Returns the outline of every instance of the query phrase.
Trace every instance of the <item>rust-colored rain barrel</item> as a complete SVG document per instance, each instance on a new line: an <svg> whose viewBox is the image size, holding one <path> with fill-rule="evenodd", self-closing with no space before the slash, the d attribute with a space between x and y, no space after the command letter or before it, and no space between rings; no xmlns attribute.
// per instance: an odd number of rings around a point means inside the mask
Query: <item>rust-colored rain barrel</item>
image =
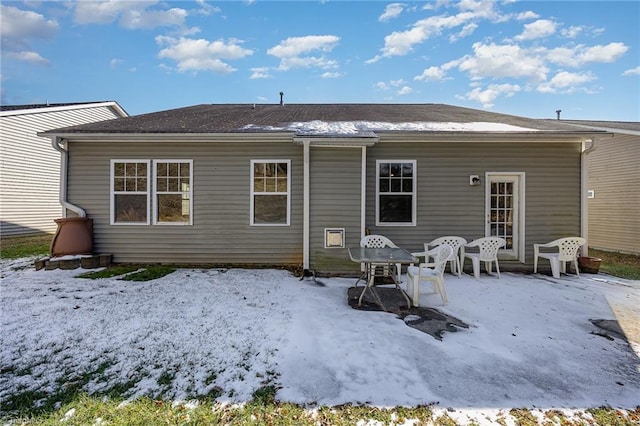
<svg viewBox="0 0 640 426"><path fill-rule="evenodd" d="M53 219L59 226L51 244L51 257L59 257L67 255L90 255L93 251L93 220L85 217L72 217L66 218Z"/></svg>

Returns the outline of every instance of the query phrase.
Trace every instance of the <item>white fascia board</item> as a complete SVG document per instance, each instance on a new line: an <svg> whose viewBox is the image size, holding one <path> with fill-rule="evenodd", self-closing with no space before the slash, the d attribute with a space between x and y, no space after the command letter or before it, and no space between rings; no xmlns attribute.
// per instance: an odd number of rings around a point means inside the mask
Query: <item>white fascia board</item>
<svg viewBox="0 0 640 426"><path fill-rule="evenodd" d="M108 107L113 109L122 117L129 117L129 115L116 101L110 101L106 102L87 103L81 104L50 107L35 108L4 111L0 112L0 116L7 116L22 115L44 113L85 109L104 107Z"/></svg>

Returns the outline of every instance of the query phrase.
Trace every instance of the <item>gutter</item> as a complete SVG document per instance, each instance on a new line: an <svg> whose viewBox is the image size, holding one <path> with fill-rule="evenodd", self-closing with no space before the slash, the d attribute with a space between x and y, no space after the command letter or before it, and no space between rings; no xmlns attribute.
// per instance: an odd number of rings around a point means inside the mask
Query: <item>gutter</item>
<svg viewBox="0 0 640 426"><path fill-rule="evenodd" d="M581 256L588 256L589 243L588 234L588 178L587 155L594 151L597 147L596 143L597 139L595 137L591 139L591 144L586 148L586 140L582 142L581 163L581 236L586 239L587 243L581 248Z"/></svg>
<svg viewBox="0 0 640 426"><path fill-rule="evenodd" d="M59 202L65 209L64 215L66 218L66 210L70 210L76 213L80 217L86 217L86 212L82 208L70 203L66 200L67 190L67 173L68 151L65 146L62 138L53 135L52 140L52 147L61 153L60 174L60 179Z"/></svg>

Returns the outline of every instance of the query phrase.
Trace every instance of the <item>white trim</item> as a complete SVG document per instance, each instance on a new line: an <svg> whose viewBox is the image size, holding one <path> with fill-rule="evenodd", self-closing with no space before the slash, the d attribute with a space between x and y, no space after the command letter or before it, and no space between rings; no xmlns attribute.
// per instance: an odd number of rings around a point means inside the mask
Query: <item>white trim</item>
<svg viewBox="0 0 640 426"><path fill-rule="evenodd" d="M376 161L376 180L375 185L376 191L375 210L375 216L376 226L416 226L417 220L417 160L404 160L390 159L391 160L381 159ZM379 175L381 163L411 163L413 168L412 185L412 222L380 222L379 213L379 204L380 196L379 183L380 177Z"/></svg>
<svg viewBox="0 0 640 426"><path fill-rule="evenodd" d="M49 106L1 111L0 117L9 116L31 114L47 113L61 111L68 111L82 109L93 109L103 107L108 107L113 108L122 118L130 116L116 101L109 101L105 102L85 103L67 105Z"/></svg>
<svg viewBox="0 0 640 426"><path fill-rule="evenodd" d="M360 231L360 236L361 240L365 235L366 231L366 201L367 179L367 148L362 146L361 151L361 198Z"/></svg>
<svg viewBox="0 0 640 426"><path fill-rule="evenodd" d="M492 178L513 178L514 183L517 190L516 197L514 201L514 207L517 207L517 217L514 224L517 228L513 235L518 239L515 246L509 251L502 249L499 251L504 254L506 259L514 259L524 263L525 261L525 230L525 202L526 198L525 189L526 188L525 181L526 176L524 172L485 172L485 236L491 236L490 229L490 217L491 199L490 201L491 189L490 184Z"/></svg>
<svg viewBox="0 0 640 426"><path fill-rule="evenodd" d="M110 159L110 225L150 225L150 221L151 211L150 206L151 182L150 178L151 160L146 159ZM131 195L146 195L147 201L146 222L115 222L115 196L116 194L114 186L114 167L116 163L143 163L147 165L147 188L145 192L140 191L138 192L118 192L118 194Z"/></svg>
<svg viewBox="0 0 640 426"><path fill-rule="evenodd" d="M250 164L250 226L263 227L267 227L290 226L291 196L291 182L292 178L291 161L290 159L251 159ZM257 163L283 163L287 164L287 193L280 192L262 193L265 195L287 195L286 218L286 223L270 223L262 224L254 222L254 165Z"/></svg>
<svg viewBox="0 0 640 426"><path fill-rule="evenodd" d="M580 161L581 173L580 180L581 178L580 188L581 186L580 201L581 204L580 209L581 218L580 219L580 226L581 236L586 239L587 243L581 247L580 252L582 256L588 256L589 250L589 243L588 232L589 228L588 223L588 189L589 179L587 159L588 155L597 148L597 139L593 138L590 145L587 147L587 141L583 141L582 145Z"/></svg>
<svg viewBox="0 0 640 426"><path fill-rule="evenodd" d="M346 233L345 228L325 228L324 231L324 249L340 248L344 248L345 246ZM341 234L341 245L335 245L329 246L328 243L328 236L330 232L337 233Z"/></svg>
<svg viewBox="0 0 640 426"><path fill-rule="evenodd" d="M177 159L153 159L153 172L152 174L153 178L152 187L153 225L182 226L193 225L193 160ZM177 163L175 164L185 163L189 164L189 222L160 222L158 219L158 203L157 198L158 194L157 183L157 165L160 163ZM184 193L183 191L161 191L160 194L169 194L180 195Z"/></svg>

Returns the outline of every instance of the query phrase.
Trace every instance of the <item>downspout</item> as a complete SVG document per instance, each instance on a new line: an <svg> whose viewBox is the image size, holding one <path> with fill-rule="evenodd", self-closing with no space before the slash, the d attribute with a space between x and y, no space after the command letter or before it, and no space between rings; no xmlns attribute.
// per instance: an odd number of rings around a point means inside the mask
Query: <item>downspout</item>
<svg viewBox="0 0 640 426"><path fill-rule="evenodd" d="M366 233L366 176L366 162L367 158L366 153L367 148L364 145L361 149L361 212L361 219L360 217L361 225L361 231L360 240L364 237Z"/></svg>
<svg viewBox="0 0 640 426"><path fill-rule="evenodd" d="M587 141L582 141L581 164L581 236L586 239L587 243L581 248L581 256L588 256L589 243L588 234L588 176L587 155L596 149L596 139L595 137L591 139L591 143L588 148L586 145Z"/></svg>
<svg viewBox="0 0 640 426"><path fill-rule="evenodd" d="M309 240L310 236L310 206L309 208L310 196L309 192L310 184L310 178L309 171L310 163L309 159L310 153L310 140L304 140L303 143L303 271L309 270L310 258L310 244Z"/></svg>
<svg viewBox="0 0 640 426"><path fill-rule="evenodd" d="M64 143L61 137L54 136L52 139L52 147L61 153L60 174L60 179L59 202L65 209L63 214L66 218L66 210L70 210L76 213L79 217L86 218L86 212L81 208L68 202L66 199L67 193L67 171L68 153L67 149L63 145Z"/></svg>

